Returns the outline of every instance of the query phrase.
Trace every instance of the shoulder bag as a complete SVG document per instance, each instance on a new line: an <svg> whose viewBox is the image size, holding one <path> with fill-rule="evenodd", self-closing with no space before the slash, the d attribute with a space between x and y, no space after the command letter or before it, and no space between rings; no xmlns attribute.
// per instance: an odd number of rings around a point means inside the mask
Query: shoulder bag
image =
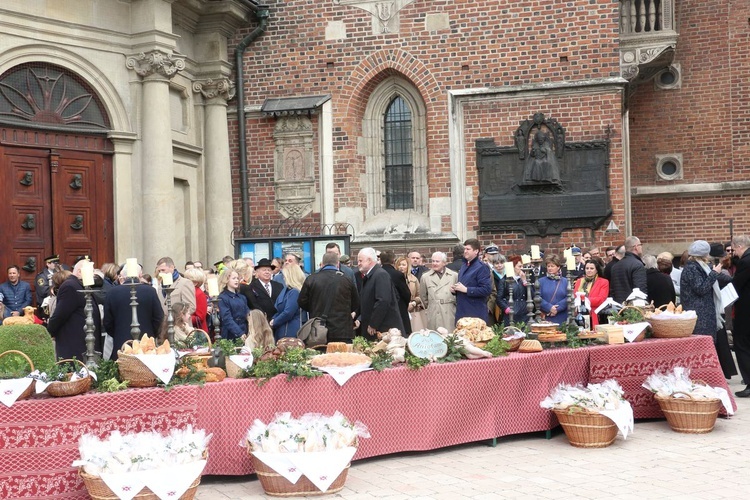
<svg viewBox="0 0 750 500"><path fill-rule="evenodd" d="M332 292L328 295L323 313L319 316L311 318L301 326L297 333L297 338L303 341L308 348L312 348L327 345L327 321L333 299L338 289L340 283L340 279L333 288ZM339 270L335 275L344 276Z"/></svg>

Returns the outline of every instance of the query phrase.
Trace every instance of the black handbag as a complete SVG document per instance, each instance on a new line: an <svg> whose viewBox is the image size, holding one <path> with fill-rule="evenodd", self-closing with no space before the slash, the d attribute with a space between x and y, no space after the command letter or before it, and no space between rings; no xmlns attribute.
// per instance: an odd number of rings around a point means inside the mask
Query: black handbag
<svg viewBox="0 0 750 500"><path fill-rule="evenodd" d="M328 335L327 321L329 312L332 305L333 298L336 294L340 282L337 282L332 291L328 296L324 310L321 316L311 318L301 326L297 333L297 338L303 341L308 348L313 348L327 345L327 333ZM343 273L337 271L336 275L343 276Z"/></svg>

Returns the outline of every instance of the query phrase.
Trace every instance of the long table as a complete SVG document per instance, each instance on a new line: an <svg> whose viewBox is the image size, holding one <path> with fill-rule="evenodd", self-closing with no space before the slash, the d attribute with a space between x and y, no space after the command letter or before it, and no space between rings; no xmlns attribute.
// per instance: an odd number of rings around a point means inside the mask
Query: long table
<svg viewBox="0 0 750 500"><path fill-rule="evenodd" d="M403 451L427 450L503 436L552 429L558 424L555 416L538 405L558 383L588 383L615 377L622 384L638 418L663 417L650 394L639 386L656 369L666 370L678 365L690 367L693 377L728 390L710 337L696 336L684 339L650 340L642 343L574 349L552 349L536 354L511 353L508 357L429 365L416 372L403 367L360 373L340 387L328 374L314 379L296 379L289 382L281 375L260 386L254 380L228 380L203 386L180 386L167 391L161 388L128 390L116 393L94 393L63 399L43 398L17 402L12 408L0 407L0 498L86 498L84 486L70 464L78 458L77 441L85 432L103 436L114 430L125 432L152 430L161 431L190 424L213 433L205 474L232 475L252 474L253 470L242 443L246 431L256 417L267 423L277 412L288 411L297 416L307 412L332 413L337 410L351 419L366 423L373 437L362 440L354 460Z"/></svg>

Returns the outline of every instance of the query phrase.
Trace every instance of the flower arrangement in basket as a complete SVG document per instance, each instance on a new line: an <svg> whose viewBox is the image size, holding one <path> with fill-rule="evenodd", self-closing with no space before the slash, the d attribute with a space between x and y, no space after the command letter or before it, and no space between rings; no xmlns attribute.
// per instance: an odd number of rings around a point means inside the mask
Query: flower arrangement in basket
<svg viewBox="0 0 750 500"><path fill-rule="evenodd" d="M616 380L607 380L598 384L588 384L587 387L559 384L540 405L543 408L551 409L556 415L572 446L587 448L599 448L608 446L614 442L619 428L625 439L628 433L633 431L634 423L633 412L629 402L624 399L623 390Z"/></svg>
<svg viewBox="0 0 750 500"><path fill-rule="evenodd" d="M690 379L690 370L684 367L677 366L670 372L664 372L658 371L648 377L641 385L653 393L672 430L683 433L707 433L713 430L720 409L723 404L729 416L733 414L733 409L727 391L722 388L709 386L704 382Z"/></svg>
<svg viewBox="0 0 750 500"><path fill-rule="evenodd" d="M368 429L360 422L352 423L337 411L333 416L309 413L295 419L288 413L279 413L268 425L256 419L247 432L246 439L251 462L266 494L273 496L311 496L335 493L343 489L350 464L358 445L358 439L370 437Z"/></svg>
<svg viewBox="0 0 750 500"><path fill-rule="evenodd" d="M34 365L30 358L21 351L13 350L9 350L0 354L0 402L9 407L13 405L16 401L29 398L34 392L35 386L35 381L31 374L34 370Z"/></svg>
<svg viewBox="0 0 750 500"><path fill-rule="evenodd" d="M193 430L192 425L184 429L172 429L168 435L155 432L142 432L123 435L116 430L103 440L91 434L83 435L79 441L80 459L72 464L77 467L91 498L98 500L118 498L126 500L133 498L141 499L170 498L191 499L195 496L207 458L207 447L211 437L202 430Z"/></svg>

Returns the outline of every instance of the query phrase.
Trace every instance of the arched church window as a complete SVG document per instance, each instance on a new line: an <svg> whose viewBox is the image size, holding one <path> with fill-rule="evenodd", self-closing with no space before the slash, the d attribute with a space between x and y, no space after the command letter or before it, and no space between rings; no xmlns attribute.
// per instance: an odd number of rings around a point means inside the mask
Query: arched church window
<svg viewBox="0 0 750 500"><path fill-rule="evenodd" d="M0 123L25 127L84 132L104 132L110 129L109 121L103 106L95 92L78 76L63 68L47 63L29 63L12 68L0 76Z"/></svg>
<svg viewBox="0 0 750 500"><path fill-rule="evenodd" d="M407 103L400 95L392 100L385 113L384 120L384 143L385 165L386 199L386 209L410 209L414 207L413 192L412 138L411 129L412 125L411 112Z"/></svg>

